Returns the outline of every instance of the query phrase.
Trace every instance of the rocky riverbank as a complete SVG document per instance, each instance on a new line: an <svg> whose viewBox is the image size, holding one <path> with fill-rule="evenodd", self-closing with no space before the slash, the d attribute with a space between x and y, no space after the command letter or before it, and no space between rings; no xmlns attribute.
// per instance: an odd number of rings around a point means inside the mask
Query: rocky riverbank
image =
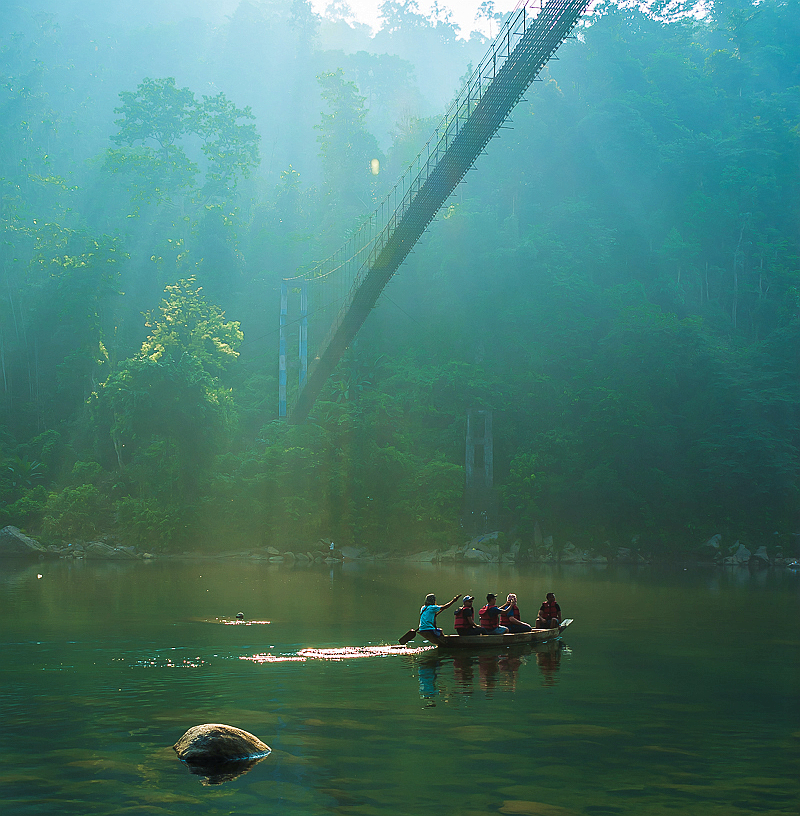
<svg viewBox="0 0 800 816"><path fill-rule="evenodd" d="M441 563L507 564L524 563L602 565L611 564L649 564L657 560L633 547L606 548L607 554L600 555L580 548L569 542L557 547L552 537L544 537L533 546L523 547L518 541L506 546L504 534L496 532L477 537L461 545L403 555L392 552L375 552L363 547L334 547L330 541L320 540L314 550L281 550L274 547L265 547L211 554L190 552L157 554L103 541L78 542L58 545L44 545L23 533L17 527L9 526L0 530L0 557L32 559L62 558L111 561L204 559L219 560L245 559L270 563L333 564L350 561L402 560L412 562ZM796 558L786 555L778 548L771 552L763 545L752 551L738 541L726 547L719 534L697 546L686 558L694 562L733 566L766 567L771 566L797 568L800 564Z"/></svg>

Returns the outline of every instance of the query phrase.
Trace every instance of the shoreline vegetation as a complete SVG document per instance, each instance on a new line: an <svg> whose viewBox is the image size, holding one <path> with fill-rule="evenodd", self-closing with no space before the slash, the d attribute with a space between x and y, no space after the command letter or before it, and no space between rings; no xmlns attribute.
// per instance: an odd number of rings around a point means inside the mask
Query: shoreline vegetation
<svg viewBox="0 0 800 816"><path fill-rule="evenodd" d="M328 540L321 539L310 549L281 549L271 546L212 552L205 551L153 552L100 540L44 545L10 525L0 530L0 558L103 560L107 561L166 560L246 560L288 565L332 564L356 561L401 561L422 563L499 564L545 564L606 566L612 564L642 565L685 562L712 565L756 568L781 567L796 569L800 566L798 559L785 553L780 545L770 551L765 544L752 551L738 540L731 545L724 545L720 535L714 536L681 557L665 558L630 547L606 547L603 554L582 549L569 542L558 547L550 536L526 548L517 540L509 545L503 533L495 532L473 538L465 543L444 549L432 549L404 555L395 551L373 551L365 547L346 546L339 549Z"/></svg>

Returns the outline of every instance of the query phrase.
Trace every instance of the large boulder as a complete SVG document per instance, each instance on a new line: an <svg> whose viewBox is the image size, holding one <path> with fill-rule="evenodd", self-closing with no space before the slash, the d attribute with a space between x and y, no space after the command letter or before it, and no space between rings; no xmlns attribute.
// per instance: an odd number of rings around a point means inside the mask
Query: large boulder
<svg viewBox="0 0 800 816"><path fill-rule="evenodd" d="M753 553L750 559L750 564L758 566L767 566L771 563L765 546L762 545Z"/></svg>
<svg viewBox="0 0 800 816"><path fill-rule="evenodd" d="M560 554L560 561L564 563L583 563L589 560L589 557L587 553L578 549L575 545L570 542L566 542Z"/></svg>
<svg viewBox="0 0 800 816"><path fill-rule="evenodd" d="M647 563L647 559L642 555L631 548L623 547L619 547L614 560L619 563L626 564L643 564Z"/></svg>
<svg viewBox="0 0 800 816"><path fill-rule="evenodd" d="M446 550L441 552L439 556L441 561L455 561L461 558L463 554L462 548L454 545Z"/></svg>
<svg viewBox="0 0 800 816"><path fill-rule="evenodd" d="M719 533L710 538L704 543L698 546L697 553L701 559L711 561L719 561L722 557L721 545L722 537Z"/></svg>
<svg viewBox="0 0 800 816"><path fill-rule="evenodd" d="M498 540L500 533L496 531L478 536L474 538L468 543L467 548L480 550L494 556L499 556L500 552L500 548Z"/></svg>
<svg viewBox="0 0 800 816"><path fill-rule="evenodd" d="M468 547L465 551L463 555L464 560L469 561L473 561L481 563L488 563L497 560L492 554L483 550L472 547Z"/></svg>
<svg viewBox="0 0 800 816"><path fill-rule="evenodd" d="M0 557L29 558L38 558L46 556L50 554L46 548L33 539L23 534L18 528L12 526L8 526L0 530Z"/></svg>
<svg viewBox="0 0 800 816"><path fill-rule="evenodd" d="M126 548L115 548L103 542L97 541L89 542L84 546L84 557L87 559L110 560L137 560L137 556L133 551Z"/></svg>
<svg viewBox="0 0 800 816"><path fill-rule="evenodd" d="M547 535L542 541L541 547L536 549L538 560L545 562L556 561L554 537L551 535Z"/></svg>
<svg viewBox="0 0 800 816"><path fill-rule="evenodd" d="M271 748L251 733L228 725L211 723L189 728L173 746L179 758L185 762L206 765L231 761L250 759L265 756L271 752Z"/></svg>
<svg viewBox="0 0 800 816"><path fill-rule="evenodd" d="M746 565L749 561L752 555L749 549L744 546L741 542L737 541L735 551L730 555L724 558L723 563L727 565Z"/></svg>
<svg viewBox="0 0 800 816"><path fill-rule="evenodd" d="M438 560L439 555L438 551L432 550L434 551L426 551L407 556L405 560L417 562L433 562Z"/></svg>

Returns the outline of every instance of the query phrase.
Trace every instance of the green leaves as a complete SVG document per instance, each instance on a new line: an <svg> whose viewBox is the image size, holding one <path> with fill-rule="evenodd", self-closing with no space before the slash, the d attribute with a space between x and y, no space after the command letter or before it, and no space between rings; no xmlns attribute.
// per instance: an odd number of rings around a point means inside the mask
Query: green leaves
<svg viewBox="0 0 800 816"><path fill-rule="evenodd" d="M222 310L208 303L201 293L203 287L196 287L196 279L192 277L166 287L167 296L162 302L158 313L148 312L145 325L153 330L143 344L140 355L156 362L168 357L176 360L189 353L207 373L219 374L231 362L238 357L237 347L243 342L243 335L238 322L226 322Z"/></svg>
<svg viewBox="0 0 800 816"><path fill-rule="evenodd" d="M132 145L154 140L166 155L183 136L198 131L201 119L200 109L193 93L187 88L177 89L174 78L156 79L145 78L134 92L123 91L119 94L123 104L113 111L121 116L115 122L120 128L113 140L117 145Z"/></svg>
<svg viewBox="0 0 800 816"><path fill-rule="evenodd" d="M120 92L122 105L114 110L121 116L116 120L119 130L112 140L121 148L107 151L106 168L112 172L121 173L131 178L135 198L163 201L182 189L192 189L202 200L229 196L240 177L246 176L259 164L258 146L260 138L253 124L254 117L249 107L240 109L222 93L198 101L191 89L176 87L174 78L154 79L147 78L133 91ZM201 155L197 155L191 137L199 138ZM203 179L200 188L194 189L197 177Z"/></svg>

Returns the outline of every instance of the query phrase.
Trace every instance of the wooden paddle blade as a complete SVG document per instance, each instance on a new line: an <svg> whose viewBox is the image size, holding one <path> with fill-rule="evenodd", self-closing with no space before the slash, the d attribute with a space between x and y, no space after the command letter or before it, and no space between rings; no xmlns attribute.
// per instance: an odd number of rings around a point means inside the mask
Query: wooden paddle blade
<svg viewBox="0 0 800 816"><path fill-rule="evenodd" d="M416 637L417 631L413 629L410 629L403 635L398 639L398 644L404 645Z"/></svg>

